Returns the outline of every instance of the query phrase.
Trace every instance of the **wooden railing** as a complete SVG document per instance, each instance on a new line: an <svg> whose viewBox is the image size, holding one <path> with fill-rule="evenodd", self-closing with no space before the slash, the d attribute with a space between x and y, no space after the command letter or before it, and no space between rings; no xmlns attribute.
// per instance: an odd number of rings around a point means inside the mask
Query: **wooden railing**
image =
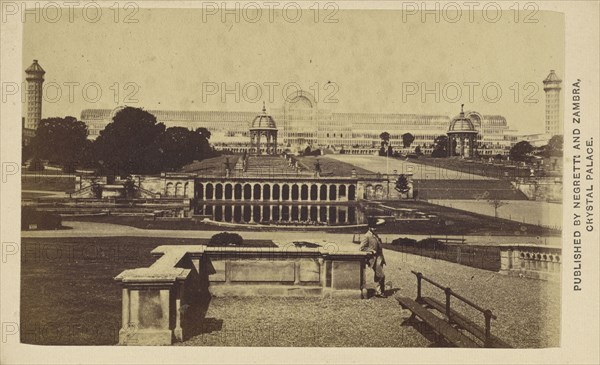
<svg viewBox="0 0 600 365"><path fill-rule="evenodd" d="M427 304L435 306L436 302L430 303L431 298L422 298L422 281L424 280L445 292L445 315L450 323L455 323L462 327L469 332L477 337L483 337L484 346L487 347L510 347L497 338L491 335L491 319L497 320L497 318L490 309L485 309L468 299L455 292L450 288L442 285L424 276L421 272L410 271L417 276L417 295L416 302L421 303L427 302ZM451 298L454 297L483 314L485 322L485 332L481 335L479 328L471 323L458 313L451 309Z"/></svg>

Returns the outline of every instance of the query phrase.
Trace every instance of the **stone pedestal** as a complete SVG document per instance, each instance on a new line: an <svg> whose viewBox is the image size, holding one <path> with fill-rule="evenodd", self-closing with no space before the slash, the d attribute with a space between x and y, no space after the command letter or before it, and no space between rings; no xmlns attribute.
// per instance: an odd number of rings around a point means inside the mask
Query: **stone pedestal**
<svg viewBox="0 0 600 365"><path fill-rule="evenodd" d="M185 254L185 250L175 249L161 256L151 267L125 270L114 279L122 285L122 326L119 332L119 345L171 345L174 339L181 341L183 337L180 309L184 290L184 282L187 278L191 270L175 266Z"/></svg>

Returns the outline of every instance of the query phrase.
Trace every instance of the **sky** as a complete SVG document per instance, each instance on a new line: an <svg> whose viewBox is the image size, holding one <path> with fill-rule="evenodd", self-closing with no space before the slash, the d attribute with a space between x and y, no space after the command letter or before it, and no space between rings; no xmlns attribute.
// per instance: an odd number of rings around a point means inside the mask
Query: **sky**
<svg viewBox="0 0 600 365"><path fill-rule="evenodd" d="M36 58L46 72L43 117L74 115L79 117L83 108L113 108L126 104L147 109L194 110L260 111L264 100L268 109L282 107L285 96L299 87L315 94L319 108L340 112L370 112L457 115L463 102L466 110L474 110L486 115L504 115L511 128L523 133L543 132L545 108L542 81L553 68L561 78L564 73L564 19L561 13L541 12L535 14L536 23L523 23L523 15L516 22L513 12L503 12L498 22L490 23L477 12L472 21L464 14L458 22L450 23L443 16L438 23L432 15L423 22L420 15L404 15L399 11L369 10L340 10L335 13L321 10L317 22L314 11L306 9L299 13L262 12L258 22L248 22L258 14L239 12L239 22L231 14L222 19L222 13L211 15L199 9L139 9L135 14L122 8L118 14L113 10L105 9L96 23L87 22L80 11L74 11L72 20L65 11L58 22L38 21L30 16L24 25L23 70ZM328 23L323 20L328 15L337 23ZM127 15L137 23L124 22ZM290 22L294 16L299 16L298 22Z"/></svg>

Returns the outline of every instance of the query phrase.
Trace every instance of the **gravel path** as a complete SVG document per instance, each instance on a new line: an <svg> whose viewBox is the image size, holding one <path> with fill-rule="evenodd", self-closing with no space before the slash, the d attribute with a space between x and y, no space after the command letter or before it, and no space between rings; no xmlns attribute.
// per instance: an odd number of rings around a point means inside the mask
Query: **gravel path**
<svg viewBox="0 0 600 365"><path fill-rule="evenodd" d="M395 347L431 347L433 339L427 329L412 325L401 325L410 316L410 312L402 309L394 298L358 300L308 298L213 298L209 306L201 333L181 345L224 346L278 346ZM447 262L386 250L387 270L387 281L398 295L416 298L416 277L409 271L417 270L441 284L449 286L455 291L485 308L490 308L499 319L492 322L492 333L516 347L553 347L559 345L560 327L560 286L556 283L511 277L488 271L463 266ZM483 324L483 315L453 301L453 306L476 322ZM443 300L443 293L429 284L424 284L424 294Z"/></svg>

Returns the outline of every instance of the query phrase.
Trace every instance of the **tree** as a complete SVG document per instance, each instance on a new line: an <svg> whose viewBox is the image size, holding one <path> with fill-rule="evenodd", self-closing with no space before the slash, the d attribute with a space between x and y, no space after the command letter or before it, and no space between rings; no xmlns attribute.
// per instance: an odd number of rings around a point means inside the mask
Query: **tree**
<svg viewBox="0 0 600 365"><path fill-rule="evenodd" d="M488 204L489 204L493 207L494 207L495 218L498 218L498 208L507 204L507 203L497 198L492 199L488 200Z"/></svg>
<svg viewBox="0 0 600 365"><path fill-rule="evenodd" d="M390 138L390 134L387 132L383 132L380 134L380 138L382 142L382 146L387 146L389 143Z"/></svg>
<svg viewBox="0 0 600 365"><path fill-rule="evenodd" d="M196 129L196 133L203 137L207 140L210 140L211 134L211 133L207 128L203 127L200 127Z"/></svg>
<svg viewBox="0 0 600 365"><path fill-rule="evenodd" d="M562 135L553 135L545 147L545 154L544 152L545 157L562 157L563 155L563 145L564 141Z"/></svg>
<svg viewBox="0 0 600 365"><path fill-rule="evenodd" d="M411 133L406 133L402 135L403 147L407 148L410 147L413 142L414 142L415 138Z"/></svg>
<svg viewBox="0 0 600 365"><path fill-rule="evenodd" d="M526 141L521 141L517 143L510 149L509 154L511 160L518 161L525 161L534 149L530 143Z"/></svg>
<svg viewBox="0 0 600 365"><path fill-rule="evenodd" d="M207 134L198 132L200 128L195 131L182 127L171 127L166 129L161 138L159 143L163 158L163 169L172 171L177 170L195 160L201 160L211 155L210 147L205 137L203 137Z"/></svg>
<svg viewBox="0 0 600 365"><path fill-rule="evenodd" d="M160 172L162 168L162 153L160 149L160 144L165 128L164 124L158 123L155 116L148 112L138 108L126 107L115 114L113 119L100 134L95 142L95 150L98 162L105 168L116 174L123 176L134 174L154 174Z"/></svg>
<svg viewBox="0 0 600 365"><path fill-rule="evenodd" d="M398 178L395 185L395 189L399 192L404 194L408 192L409 190L408 180L404 174L400 174Z"/></svg>
<svg viewBox="0 0 600 365"><path fill-rule="evenodd" d="M136 188L135 183L132 178L131 176L127 176L127 178L123 183L123 185L125 193L127 199L132 199L136 197Z"/></svg>
<svg viewBox="0 0 600 365"><path fill-rule="evenodd" d="M60 164L65 172L73 172L76 166L80 161L87 139L87 128L85 124L73 117L68 116L64 118L50 118L41 120L36 132L35 136L32 140L32 148L35 158L47 160Z"/></svg>
<svg viewBox="0 0 600 365"><path fill-rule="evenodd" d="M421 156L423 154L421 150L421 147L417 145L418 146L416 146L414 151L417 156Z"/></svg>
<svg viewBox="0 0 600 365"><path fill-rule="evenodd" d="M448 137L445 135L440 135L434 139L434 145L432 153L432 157L447 157L448 155L447 144L448 146Z"/></svg>

